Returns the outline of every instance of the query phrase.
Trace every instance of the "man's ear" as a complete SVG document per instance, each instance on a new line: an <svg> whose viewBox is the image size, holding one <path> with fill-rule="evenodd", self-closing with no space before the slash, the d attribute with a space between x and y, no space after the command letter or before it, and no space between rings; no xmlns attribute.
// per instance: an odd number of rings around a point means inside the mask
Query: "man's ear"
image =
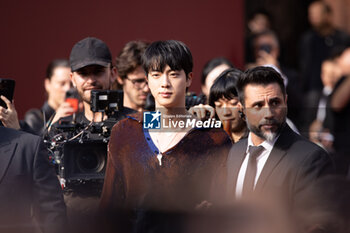
<svg viewBox="0 0 350 233"><path fill-rule="evenodd" d="M190 72L187 76L186 85L187 88L190 87L191 83L192 83L193 73L194 72Z"/></svg>
<svg viewBox="0 0 350 233"><path fill-rule="evenodd" d="M288 96L289 95L285 94L285 104L287 105Z"/></svg>
<svg viewBox="0 0 350 233"><path fill-rule="evenodd" d="M73 87L77 88L76 87L75 79L73 73L73 72L70 73L70 78L73 85Z"/></svg>
<svg viewBox="0 0 350 233"><path fill-rule="evenodd" d="M45 78L44 85L45 89L47 93L50 91L48 91L50 88L50 80L47 78Z"/></svg>
<svg viewBox="0 0 350 233"><path fill-rule="evenodd" d="M116 67L112 67L114 68L111 68L111 72L110 83L112 84L116 81L117 77L117 71Z"/></svg>
<svg viewBox="0 0 350 233"><path fill-rule="evenodd" d="M245 119L245 110L243 105L240 101L238 104L239 114L242 119Z"/></svg>
<svg viewBox="0 0 350 233"><path fill-rule="evenodd" d="M118 74L116 81L117 79L117 82L121 85L125 84L124 83L124 81Z"/></svg>
<svg viewBox="0 0 350 233"><path fill-rule="evenodd" d="M239 103L237 104L240 111L243 111L243 107L244 108L241 102L237 102Z"/></svg>
<svg viewBox="0 0 350 233"><path fill-rule="evenodd" d="M202 93L206 95L210 93L207 92L210 92L206 89L208 88L204 85L201 86Z"/></svg>

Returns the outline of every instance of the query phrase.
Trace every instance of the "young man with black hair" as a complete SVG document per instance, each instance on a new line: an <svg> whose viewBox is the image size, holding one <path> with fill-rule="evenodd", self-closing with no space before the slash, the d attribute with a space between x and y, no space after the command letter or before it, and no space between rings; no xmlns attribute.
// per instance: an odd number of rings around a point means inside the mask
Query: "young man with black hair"
<svg viewBox="0 0 350 233"><path fill-rule="evenodd" d="M163 129L153 130L143 126L142 114L124 119L114 126L111 136L104 188L102 194L100 207L102 212L113 214L108 217L108 227L115 228L122 232L137 231L146 232L151 229L157 229L157 232L163 232L171 226L176 231L181 225L177 218L170 217L175 213L182 213L193 210L204 200L208 200L213 173L223 162L231 145L231 141L222 129L202 129L187 127L180 127L181 120L194 118L186 111L185 104L186 89L190 86L192 79L192 69L193 65L191 52L185 44L179 41L156 41L147 48L143 56L143 67L146 72L150 90L155 99L157 113L153 113L155 118L159 113L165 118L169 116L177 125L167 131ZM136 217L137 221L132 224L130 220Z"/></svg>

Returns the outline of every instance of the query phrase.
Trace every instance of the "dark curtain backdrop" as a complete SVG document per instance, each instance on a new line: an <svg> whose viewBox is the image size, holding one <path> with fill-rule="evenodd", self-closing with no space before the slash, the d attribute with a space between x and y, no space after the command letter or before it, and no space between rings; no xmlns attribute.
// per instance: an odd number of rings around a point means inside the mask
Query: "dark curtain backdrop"
<svg viewBox="0 0 350 233"><path fill-rule="evenodd" d="M46 66L54 58L67 58L74 43L87 36L97 37L105 41L109 46L114 58L125 43L131 40L141 39L149 41L173 39L180 40L189 45L194 57L194 81L190 90L200 93L200 72L206 61L217 56L224 56L228 58L239 68L243 68L244 0L221 0L211 1L207 0L199 1L189 0L167 1L156 0L144 1L127 1L115 0L97 1L65 0L57 1L37 0L33 1L3 0L0 4L0 28L1 32L0 55L0 78L11 78L16 80L15 103L21 119L28 109L41 106L46 97L43 85Z"/></svg>
<svg viewBox="0 0 350 233"><path fill-rule="evenodd" d="M271 15L273 20L272 25L273 29L277 34L280 40L281 52L280 60L285 64L291 67L298 68L298 43L300 39L301 34L307 30L310 26L308 22L307 15L308 6L312 0L245 0L245 15L247 18L257 9L263 8Z"/></svg>

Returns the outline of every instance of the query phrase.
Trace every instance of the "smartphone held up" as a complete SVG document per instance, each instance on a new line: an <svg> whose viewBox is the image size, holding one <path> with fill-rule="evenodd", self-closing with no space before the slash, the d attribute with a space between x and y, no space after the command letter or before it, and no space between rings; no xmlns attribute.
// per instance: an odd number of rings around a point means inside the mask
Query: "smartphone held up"
<svg viewBox="0 0 350 233"><path fill-rule="evenodd" d="M9 79L0 78L0 95L5 96L8 100L12 102L14 94L15 82L15 80ZM1 106L7 109L7 106L5 102L1 99L0 100L0 106Z"/></svg>

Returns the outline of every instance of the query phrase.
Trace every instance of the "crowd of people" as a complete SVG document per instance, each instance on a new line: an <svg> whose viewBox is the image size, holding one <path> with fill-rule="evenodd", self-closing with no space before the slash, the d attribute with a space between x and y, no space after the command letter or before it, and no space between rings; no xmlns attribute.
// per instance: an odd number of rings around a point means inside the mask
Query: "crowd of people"
<svg viewBox="0 0 350 233"><path fill-rule="evenodd" d="M149 42L129 41L114 60L107 44L98 38L87 37L74 44L68 60L56 59L48 65L44 82L47 98L41 109L29 109L23 120L19 120L14 103L1 96L7 107L0 107L0 232L230 232L285 232L302 233L331 232L349 232L350 150L347 134L350 130L350 38L346 33L335 28L332 22L332 10L325 2L318 0L309 5L309 20L312 28L302 36L300 43L300 70L294 69L279 62L280 51L278 35L270 28L269 15L262 11L258 12L247 22L250 31L246 38L246 67L241 71L225 57L212 58L203 68L201 82L202 93L197 96L187 94L193 79L193 59L191 51L183 42L174 40ZM65 180L49 152L62 136L62 129L67 131L71 125L82 125L86 128L64 143L77 139L81 143L86 139L108 141L102 181L91 186L81 182L79 189L67 190ZM107 122L110 115L92 109L92 90L122 90L122 107L113 114L113 122L108 135L84 130L92 125ZM155 127L152 122L158 118L170 122L167 128ZM189 98L201 100L199 105L188 107ZM219 127L213 125L202 127L207 122L220 122ZM147 126L146 113L150 113L153 117Z"/></svg>

